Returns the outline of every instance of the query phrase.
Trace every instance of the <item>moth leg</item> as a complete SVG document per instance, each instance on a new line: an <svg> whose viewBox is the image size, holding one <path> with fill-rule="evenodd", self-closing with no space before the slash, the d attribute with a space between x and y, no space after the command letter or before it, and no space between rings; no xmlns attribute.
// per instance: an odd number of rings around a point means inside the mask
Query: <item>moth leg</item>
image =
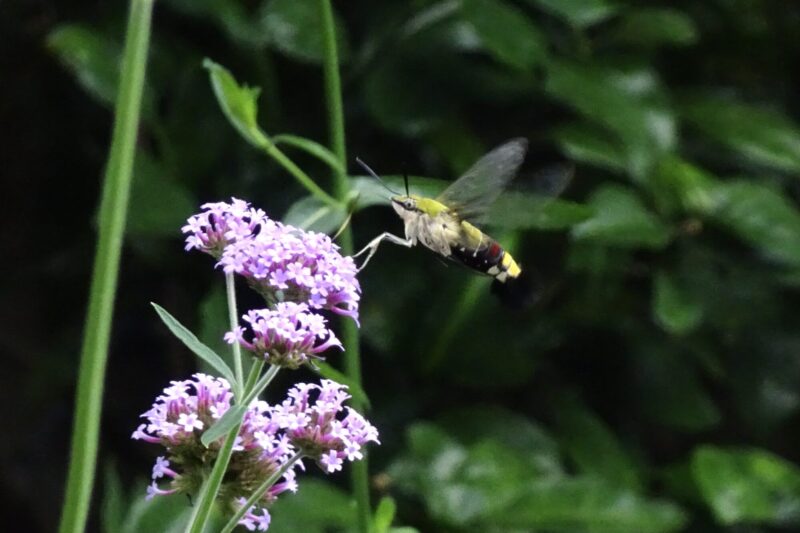
<svg viewBox="0 0 800 533"><path fill-rule="evenodd" d="M368 243L365 247L355 254L353 256L354 258L359 256L368 251L366 258L358 270L359 272L364 269L369 261L376 252L380 243L385 240L395 244L404 246L410 248L416 243L410 239L403 239L393 234L385 232L380 235Z"/></svg>

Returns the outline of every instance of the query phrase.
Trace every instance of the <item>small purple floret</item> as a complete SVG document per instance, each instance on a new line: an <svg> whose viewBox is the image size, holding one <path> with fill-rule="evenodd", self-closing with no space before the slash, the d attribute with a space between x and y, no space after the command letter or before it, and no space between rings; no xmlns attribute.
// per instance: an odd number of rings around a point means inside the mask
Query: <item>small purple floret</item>
<svg viewBox="0 0 800 533"><path fill-rule="evenodd" d="M329 380L322 380L320 385L300 383L291 389L286 400L273 408L273 420L283 428L294 446L308 456L316 460L326 472L331 473L340 470L345 459L352 461L363 457L361 449L369 441L378 443L378 430L358 413L342 404L351 396L345 392L347 387Z"/></svg>
<svg viewBox="0 0 800 533"><path fill-rule="evenodd" d="M262 210L253 208L248 202L233 198L230 204L225 202L207 203L201 206L204 211L190 217L181 229L183 233L187 234L185 250L196 249L219 258L225 246L233 242L253 237L274 223L268 219Z"/></svg>
<svg viewBox="0 0 800 533"><path fill-rule="evenodd" d="M326 320L320 315L311 313L307 305L290 302L280 302L272 309L250 310L242 319L250 325L247 329L239 327L225 335L225 340L230 343L237 342L257 356L265 358L268 363L294 369L309 362L313 358L319 358L321 353L332 347L342 348L341 343L332 331L328 329Z"/></svg>

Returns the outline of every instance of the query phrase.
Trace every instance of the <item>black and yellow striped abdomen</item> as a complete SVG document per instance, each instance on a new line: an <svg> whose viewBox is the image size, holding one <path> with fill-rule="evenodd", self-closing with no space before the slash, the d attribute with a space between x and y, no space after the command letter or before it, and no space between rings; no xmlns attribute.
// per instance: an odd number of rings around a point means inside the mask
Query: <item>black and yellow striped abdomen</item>
<svg viewBox="0 0 800 533"><path fill-rule="evenodd" d="M479 232L480 237L474 246L466 246L463 242L451 249L451 258L467 267L493 277L500 282L506 282L509 278L513 279L518 277L521 273L521 269L510 253L504 250L499 243L481 232L469 223L461 222L462 226L468 226L464 228L470 233Z"/></svg>

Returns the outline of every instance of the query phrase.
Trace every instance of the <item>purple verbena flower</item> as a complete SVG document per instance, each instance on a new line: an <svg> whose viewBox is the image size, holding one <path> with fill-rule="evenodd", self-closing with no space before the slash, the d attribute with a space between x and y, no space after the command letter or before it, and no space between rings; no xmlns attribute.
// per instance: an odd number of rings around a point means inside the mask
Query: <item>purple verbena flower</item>
<svg viewBox="0 0 800 533"><path fill-rule="evenodd" d="M269 302L288 301L308 304L312 309L327 309L339 314L351 317L357 321L360 296L360 286L356 277L357 267L350 256L342 256L337 245L325 234L306 231L276 222L270 221L269 225L262 223L260 232L251 238L235 240L225 247L218 264L227 273L234 272L246 278L252 287L262 294Z"/></svg>
<svg viewBox="0 0 800 533"><path fill-rule="evenodd" d="M269 226L276 224L267 218L263 211L252 207L248 202L232 198L230 205L225 202L207 203L201 206L203 211L190 217L181 229L183 233L187 234L185 250L195 249L208 253L218 259L226 245L248 239L258 234L265 229L269 232Z"/></svg>
<svg viewBox="0 0 800 533"><path fill-rule="evenodd" d="M280 302L272 309L251 310L242 318L250 325L247 329L239 327L225 335L226 341L230 343L237 342L257 356L265 358L268 363L295 369L315 358L319 358L319 354L334 346L342 349L342 345L332 331L327 328L325 318L309 311L308 304L290 302Z"/></svg>
<svg viewBox="0 0 800 533"><path fill-rule="evenodd" d="M271 521L271 517L267 509L261 507L262 513L260 516L256 514L257 511L255 506L251 506L243 518L238 523L250 531L267 531ZM238 499L236 503L240 507L246 503L246 498L243 497Z"/></svg>
<svg viewBox="0 0 800 533"><path fill-rule="evenodd" d="M156 400L152 408L141 416L147 420L133 432L132 438L163 445L168 457L158 457L152 473L153 481L147 491L148 497L182 492L193 493L197 491L217 456L223 437L206 448L200 441L201 434L230 409L232 396L229 383L224 379L197 373L190 380L172 382ZM288 437L281 431L279 423L274 419L273 408L263 401L252 401L244 416L220 493L220 497L233 509L238 498L249 496L258 486L282 467L296 453ZM271 504L281 492L297 490L294 470L290 467L281 479L267 491L257 505L260 510ZM250 519L253 524L268 524L268 514L257 516L254 510ZM155 480L168 479L169 489L159 488ZM176 470L172 465L180 465Z"/></svg>
<svg viewBox="0 0 800 533"><path fill-rule="evenodd" d="M345 459L352 461L362 458L361 448L369 441L378 442L378 430L358 413L342 404L351 396L345 392L347 387L329 380L322 380L320 385L300 383L291 389L286 400L273 408L272 420L280 425L292 444L305 455L316 460L323 470L330 473L340 470Z"/></svg>

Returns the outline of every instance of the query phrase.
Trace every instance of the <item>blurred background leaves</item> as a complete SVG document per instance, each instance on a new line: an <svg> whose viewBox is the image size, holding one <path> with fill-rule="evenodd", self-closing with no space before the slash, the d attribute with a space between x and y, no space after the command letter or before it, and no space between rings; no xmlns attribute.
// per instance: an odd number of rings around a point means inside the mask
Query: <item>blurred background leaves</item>
<svg viewBox="0 0 800 533"><path fill-rule="evenodd" d="M589 0L426 0L378 2L336 2L349 148L400 190L404 171L417 191L433 195L488 149L514 136L530 139L530 154L512 192L498 200L488 227L536 279L537 303L523 312L508 311L490 297L486 280L438 263L427 251L383 248L363 274L364 387L383 439L371 462L375 500L386 495L380 520L427 531L657 532L678 531L795 531L799 526L800 288L800 132L797 102L800 6L763 0L713 0L697 3ZM109 472L97 491L93 529L149 531L187 509L183 500L142 503L141 480L148 474L152 452L128 440L138 417L167 382L193 372L193 358L163 328L147 303L160 302L214 347L224 330L220 277L203 257L183 255L178 227L200 203L236 196L249 199L272 215L330 232L345 214L321 208L284 170L240 138L219 107L201 61L207 57L225 67L256 96L248 116L328 192L329 161L314 142L326 144L317 6L313 0L165 0L158 2L106 396L101 459ZM31 531L51 531L60 496L75 371L94 234L95 209L117 83L124 14L123 3L37 1L0 5L0 52L7 77L2 85L3 181L7 209L1 244L12 256L5 262L0 336L6 363L3 388L9 426L2 462L3 530L24 514ZM302 482L299 494L280 500L273 512L275 531L316 531L353 526L342 478ZM352 186L361 193L353 221L357 244L402 227L375 181L358 176ZM566 162L576 165L570 185L558 200L537 195L538 170ZM364 172L350 160L353 176Z"/></svg>

